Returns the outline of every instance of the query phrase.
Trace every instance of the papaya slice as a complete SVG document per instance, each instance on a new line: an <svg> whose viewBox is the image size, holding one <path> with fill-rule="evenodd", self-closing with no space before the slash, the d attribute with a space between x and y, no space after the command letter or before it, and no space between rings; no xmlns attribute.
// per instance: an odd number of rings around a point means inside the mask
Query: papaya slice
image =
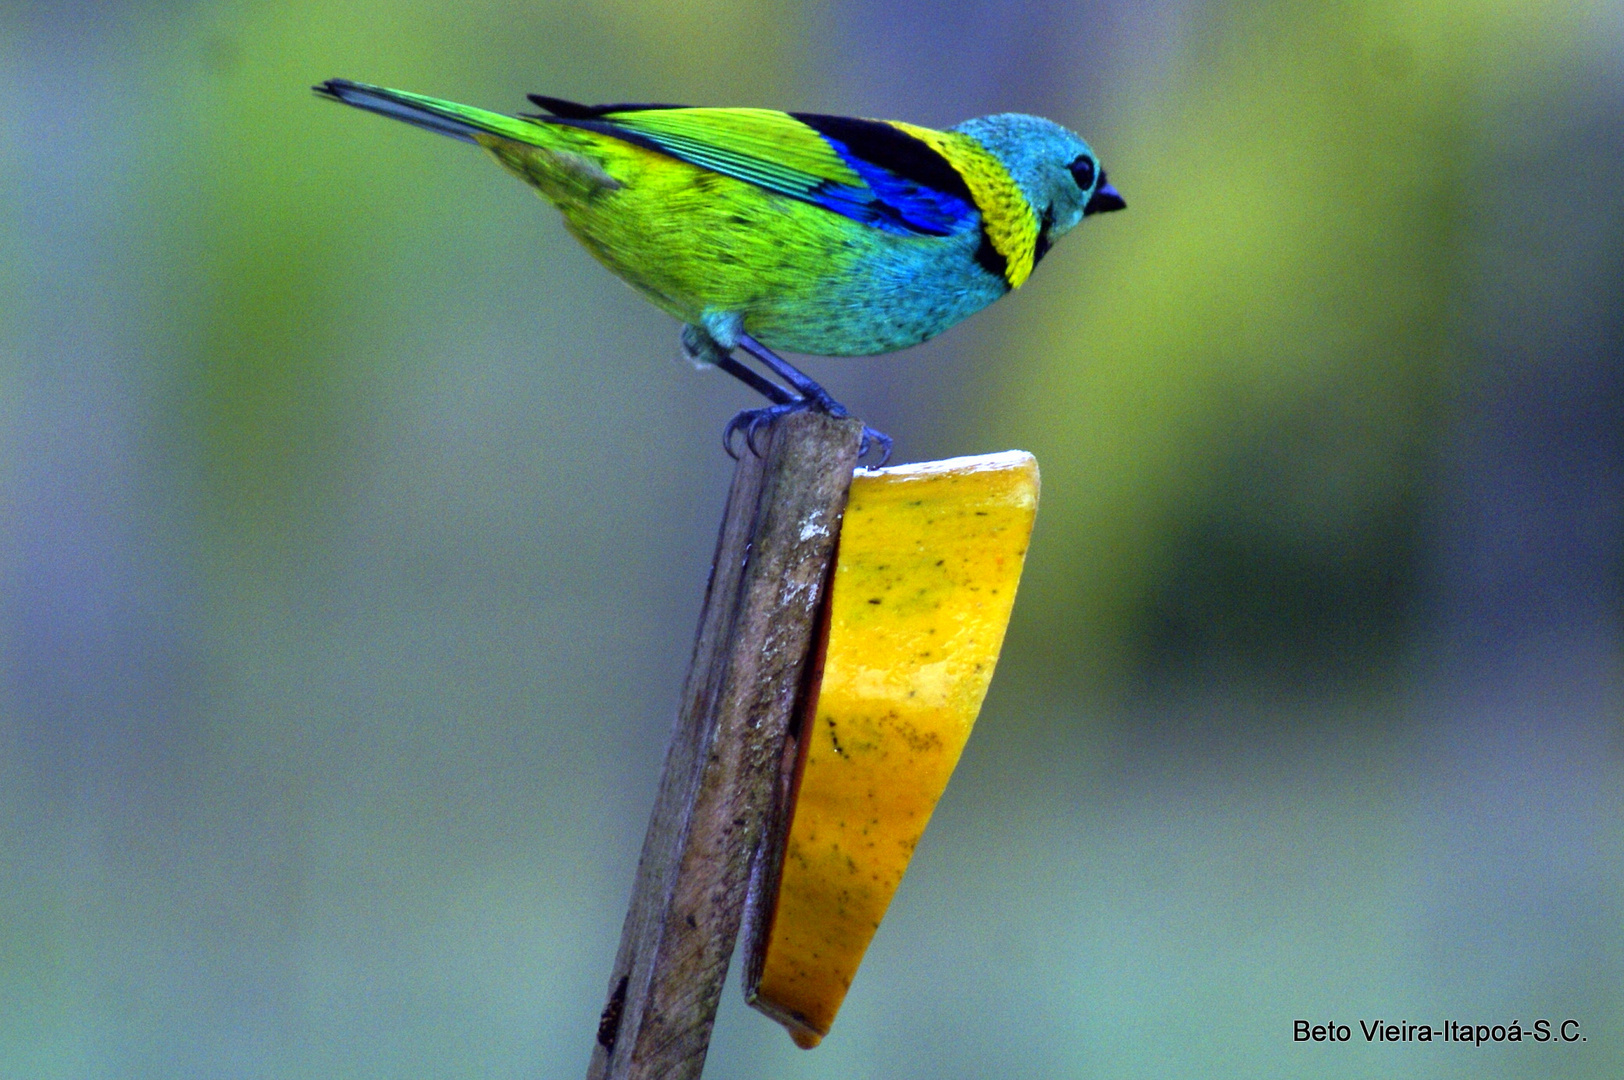
<svg viewBox="0 0 1624 1080"><path fill-rule="evenodd" d="M853 482L840 536L827 617L821 679L808 695L774 909L747 978L746 995L753 1006L782 1022L802 1048L814 1047L828 1031L969 737L1000 654L1035 516L1039 490L1038 464L1029 453L1013 452L857 472Z"/></svg>

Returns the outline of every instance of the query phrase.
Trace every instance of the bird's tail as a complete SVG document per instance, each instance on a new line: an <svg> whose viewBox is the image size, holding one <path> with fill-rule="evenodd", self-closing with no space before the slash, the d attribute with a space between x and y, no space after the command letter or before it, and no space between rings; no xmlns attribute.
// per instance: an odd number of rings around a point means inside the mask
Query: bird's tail
<svg viewBox="0 0 1624 1080"><path fill-rule="evenodd" d="M340 79L331 79L312 88L319 96L398 119L423 128L473 143L479 143L479 135L497 136L531 144L538 144L544 136L545 126L536 122L412 93Z"/></svg>

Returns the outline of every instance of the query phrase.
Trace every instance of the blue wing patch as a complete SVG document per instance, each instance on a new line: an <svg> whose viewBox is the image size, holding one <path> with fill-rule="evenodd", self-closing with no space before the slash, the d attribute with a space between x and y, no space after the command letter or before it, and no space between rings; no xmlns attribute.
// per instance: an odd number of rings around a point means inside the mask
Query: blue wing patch
<svg viewBox="0 0 1624 1080"><path fill-rule="evenodd" d="M892 231L909 231L946 236L973 223L980 212L967 183L950 162L927 143L890 124L879 121L808 113L790 114L822 136L863 179L882 208L883 222L870 222Z"/></svg>
<svg viewBox="0 0 1624 1080"><path fill-rule="evenodd" d="M816 201L830 209L892 233L905 234L912 232L938 236L949 236L970 222L977 212L974 204L952 193L927 186L857 155L841 141L824 133L825 139L868 186L867 198L852 204L845 203L835 192L826 192Z"/></svg>

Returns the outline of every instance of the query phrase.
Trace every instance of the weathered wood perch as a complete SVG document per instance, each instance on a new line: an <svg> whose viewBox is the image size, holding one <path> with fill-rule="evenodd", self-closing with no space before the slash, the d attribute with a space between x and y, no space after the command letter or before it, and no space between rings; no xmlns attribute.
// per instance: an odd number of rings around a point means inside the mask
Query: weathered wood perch
<svg viewBox="0 0 1624 1080"><path fill-rule="evenodd" d="M751 859L778 797L778 770L809 655L861 438L862 423L808 411L780 418L756 437L763 456L742 453L728 499L689 670L589 1066L588 1080L689 1080L700 1075L746 898Z"/></svg>

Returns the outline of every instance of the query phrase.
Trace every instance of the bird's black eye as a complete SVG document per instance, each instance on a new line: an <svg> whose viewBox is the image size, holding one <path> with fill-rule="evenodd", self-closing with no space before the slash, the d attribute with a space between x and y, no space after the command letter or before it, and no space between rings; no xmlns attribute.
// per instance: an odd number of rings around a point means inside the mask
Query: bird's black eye
<svg viewBox="0 0 1624 1080"><path fill-rule="evenodd" d="M1077 185L1081 190L1087 191L1095 181L1096 167L1094 162L1088 155L1081 155L1071 162L1068 167Z"/></svg>

